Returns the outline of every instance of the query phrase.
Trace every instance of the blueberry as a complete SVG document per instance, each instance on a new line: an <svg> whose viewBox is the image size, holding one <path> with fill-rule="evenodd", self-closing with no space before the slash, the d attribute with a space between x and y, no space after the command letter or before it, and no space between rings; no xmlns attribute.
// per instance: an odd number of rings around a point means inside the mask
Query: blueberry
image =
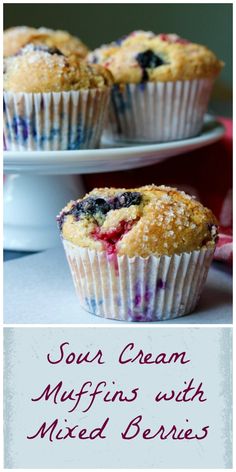
<svg viewBox="0 0 236 472"><path fill-rule="evenodd" d="M127 35L123 35L123 36L114 41L116 45L117 44L118 46L122 45L123 41L127 38Z"/></svg>
<svg viewBox="0 0 236 472"><path fill-rule="evenodd" d="M62 231L63 226L64 222L64 218L65 214L63 213L62 213L56 217L57 224L60 231Z"/></svg>
<svg viewBox="0 0 236 472"><path fill-rule="evenodd" d="M45 45L41 44L33 44L33 50L36 51L41 51L46 52L52 55L55 54L64 56L62 55L64 55L58 48L54 47L49 47ZM21 49L14 55L17 56L22 55L22 49Z"/></svg>
<svg viewBox="0 0 236 472"><path fill-rule="evenodd" d="M142 80L143 82L148 80L148 72L145 70L149 68L153 69L162 65L165 64L165 63L161 57L157 55L151 50L146 50L146 51L139 53L136 57L136 59L141 68L142 68L143 72Z"/></svg>
<svg viewBox="0 0 236 472"><path fill-rule="evenodd" d="M114 201L114 205L115 209L118 209L124 207L129 207L132 205L139 205L141 201L141 194L137 192L125 192L115 197Z"/></svg>
<svg viewBox="0 0 236 472"><path fill-rule="evenodd" d="M139 53L136 57L137 62L139 63L140 67L144 69L149 68L153 69L154 68L158 67L164 64L164 62L162 58L154 53L152 50L147 50L147 51Z"/></svg>
<svg viewBox="0 0 236 472"><path fill-rule="evenodd" d="M100 226L104 220L104 216L111 210L119 209L125 207L129 207L132 205L139 205L141 201L141 194L137 192L125 192L118 195L115 198L108 201L100 197L89 197L79 202L74 202L71 208L68 212L63 212L57 217L57 221L59 229L62 230L63 225L66 215L73 215L78 221L80 217L94 217L94 218Z"/></svg>
<svg viewBox="0 0 236 472"><path fill-rule="evenodd" d="M101 198L96 198L95 201L95 206L97 211L103 213L101 214L105 214L111 210L111 206L110 205L105 199Z"/></svg>
<svg viewBox="0 0 236 472"><path fill-rule="evenodd" d="M98 197L99 198L89 197L79 202L71 209L71 213L77 217L78 217L82 214L89 215L93 216L93 215L98 213L105 214L111 209L111 207L108 202L105 199Z"/></svg>
<svg viewBox="0 0 236 472"><path fill-rule="evenodd" d="M83 200L80 202L76 203L74 207L71 209L71 213L75 216L78 217L83 213L85 213L92 214L94 210L94 205L93 200L88 198L88 199Z"/></svg>
<svg viewBox="0 0 236 472"><path fill-rule="evenodd" d="M58 48L54 47L51 47L44 50L47 50L45 51L52 55L55 54L64 56L62 55L64 55Z"/></svg>
<svg viewBox="0 0 236 472"><path fill-rule="evenodd" d="M64 56L63 55L63 54L58 48L54 47L49 47L45 45L46 46L42 45L35 45L33 50L44 51L50 54L51 55L55 54L60 55Z"/></svg>

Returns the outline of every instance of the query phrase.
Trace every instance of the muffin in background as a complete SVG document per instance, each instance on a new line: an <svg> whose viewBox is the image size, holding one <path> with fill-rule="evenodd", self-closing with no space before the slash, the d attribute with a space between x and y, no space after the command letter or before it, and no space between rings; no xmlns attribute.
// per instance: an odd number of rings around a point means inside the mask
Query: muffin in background
<svg viewBox="0 0 236 472"><path fill-rule="evenodd" d="M103 46L88 55L89 61L99 63L112 72L115 83L112 92L112 96L108 126L108 130L114 139L147 142L161 142L188 138L197 135L201 130L214 82L224 64L216 58L214 53L204 46L189 42L175 34L162 34L154 35L150 33L145 34L130 35L121 44L109 49Z"/></svg>
<svg viewBox="0 0 236 472"><path fill-rule="evenodd" d="M111 73L100 65L91 65L73 55L65 56L60 50L43 45L28 44L15 55L4 59L4 139L7 150L55 150L96 148L99 144L110 94L110 88L113 81Z"/></svg>
<svg viewBox="0 0 236 472"><path fill-rule="evenodd" d="M89 62L96 63L104 63L116 52L123 46L131 45L134 43L141 42L145 39L150 38L156 36L152 31L147 32L142 30L138 30L126 35L125 35L118 39L108 44L105 44L97 48L93 51L89 51L87 58Z"/></svg>
<svg viewBox="0 0 236 472"><path fill-rule="evenodd" d="M17 27L12 27L4 31L3 36L3 51L4 57L6 57L17 54L19 50L28 44L43 45L52 48L57 48L65 55L69 55L73 54L84 59L89 51L86 45L78 38L69 34L67 31L49 29L44 27L36 28L25 26L15 26Z"/></svg>
<svg viewBox="0 0 236 472"><path fill-rule="evenodd" d="M118 320L135 321L157 321L170 319L187 314L193 311L199 299L214 253L217 237L217 221L212 212L186 193L170 187L152 185L131 189L117 189L113 188L95 189L80 200L69 202L59 215L57 219L76 290L79 296L81 305L87 310L97 315Z"/></svg>

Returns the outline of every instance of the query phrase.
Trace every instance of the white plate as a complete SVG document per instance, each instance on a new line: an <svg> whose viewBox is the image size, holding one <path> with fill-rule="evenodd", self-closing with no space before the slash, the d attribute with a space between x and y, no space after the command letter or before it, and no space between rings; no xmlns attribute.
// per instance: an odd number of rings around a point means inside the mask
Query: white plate
<svg viewBox="0 0 236 472"><path fill-rule="evenodd" d="M113 147L108 147L107 143L103 142L103 147L99 149L71 151L4 151L4 173L23 173L51 175L68 174L85 174L97 172L105 172L136 168L157 163L164 160L169 157L182 154L210 144L220 139L224 134L225 130L223 125L210 115L206 115L203 129L200 135L189 139L165 143L141 144L113 143Z"/></svg>
<svg viewBox="0 0 236 472"><path fill-rule="evenodd" d="M157 163L165 159L212 143L220 139L224 133L224 126L207 114L202 134L191 139L167 143L151 144L122 145L100 149L90 150L66 151L4 152L4 174L13 174L6 177L4 188L4 249L30 251L47 249L56 245L58 238L58 233L55 222L55 216L68 201L82 196L85 192L82 179L79 174L95 173L137 168ZM23 224L22 215L24 215Z"/></svg>

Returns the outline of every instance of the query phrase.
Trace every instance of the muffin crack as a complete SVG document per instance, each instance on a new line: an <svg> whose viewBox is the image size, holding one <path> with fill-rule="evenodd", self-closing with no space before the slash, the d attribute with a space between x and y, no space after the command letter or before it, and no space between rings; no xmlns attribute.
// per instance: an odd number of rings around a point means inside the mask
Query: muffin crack
<svg viewBox="0 0 236 472"><path fill-rule="evenodd" d="M124 220L120 221L118 225L114 228L112 228L104 232L102 228L98 227L93 231L92 231L91 235L94 239L102 242L106 251L109 255L117 253L117 245L122 239L132 228L139 220L138 218L131 220Z"/></svg>

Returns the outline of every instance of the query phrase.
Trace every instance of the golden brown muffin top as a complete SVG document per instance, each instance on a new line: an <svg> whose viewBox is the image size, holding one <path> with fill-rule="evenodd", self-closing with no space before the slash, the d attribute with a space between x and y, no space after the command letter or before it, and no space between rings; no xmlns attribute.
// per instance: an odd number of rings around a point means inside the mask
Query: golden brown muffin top
<svg viewBox="0 0 236 472"><path fill-rule="evenodd" d="M222 62L218 60L214 53L205 46L189 42L175 34L165 34L153 35L150 33L144 34L130 35L118 45L103 46L90 53L88 57L89 61L101 64L112 72L116 83L137 83L149 81L159 81L163 82L181 80L190 80L204 78L212 78L218 75L223 66Z"/></svg>
<svg viewBox="0 0 236 472"><path fill-rule="evenodd" d="M30 93L57 92L86 89L103 89L112 84L113 80L110 72L100 65L89 64L83 60L76 57L74 55L68 56L63 55L58 49L40 45L28 44L16 55L4 59L4 90L11 92L25 92Z"/></svg>
<svg viewBox="0 0 236 472"><path fill-rule="evenodd" d="M65 55L75 54L79 57L84 58L88 53L88 47L78 38L69 34L67 31L49 29L44 27L36 28L24 26L17 26L5 30L3 36L3 47L4 57L15 55L21 48L30 43L35 44L41 44L53 48L57 48Z"/></svg>
<svg viewBox="0 0 236 472"><path fill-rule="evenodd" d="M105 44L94 50L89 52L87 58L89 62L96 63L102 63L106 62L109 58L111 56L116 52L122 47L131 45L134 43L141 42L145 39L150 38L156 36L152 31L147 32L142 30L137 30L116 40L108 44Z"/></svg>
<svg viewBox="0 0 236 472"><path fill-rule="evenodd" d="M198 250L204 246L214 247L217 235L217 221L212 212L192 197L174 188L162 186L149 185L143 187L131 189L102 188L96 189L89 193L82 199L70 202L61 212L57 219L63 238L79 246L100 251L106 251L110 254L114 253L121 255L147 257L151 255L169 255Z"/></svg>

